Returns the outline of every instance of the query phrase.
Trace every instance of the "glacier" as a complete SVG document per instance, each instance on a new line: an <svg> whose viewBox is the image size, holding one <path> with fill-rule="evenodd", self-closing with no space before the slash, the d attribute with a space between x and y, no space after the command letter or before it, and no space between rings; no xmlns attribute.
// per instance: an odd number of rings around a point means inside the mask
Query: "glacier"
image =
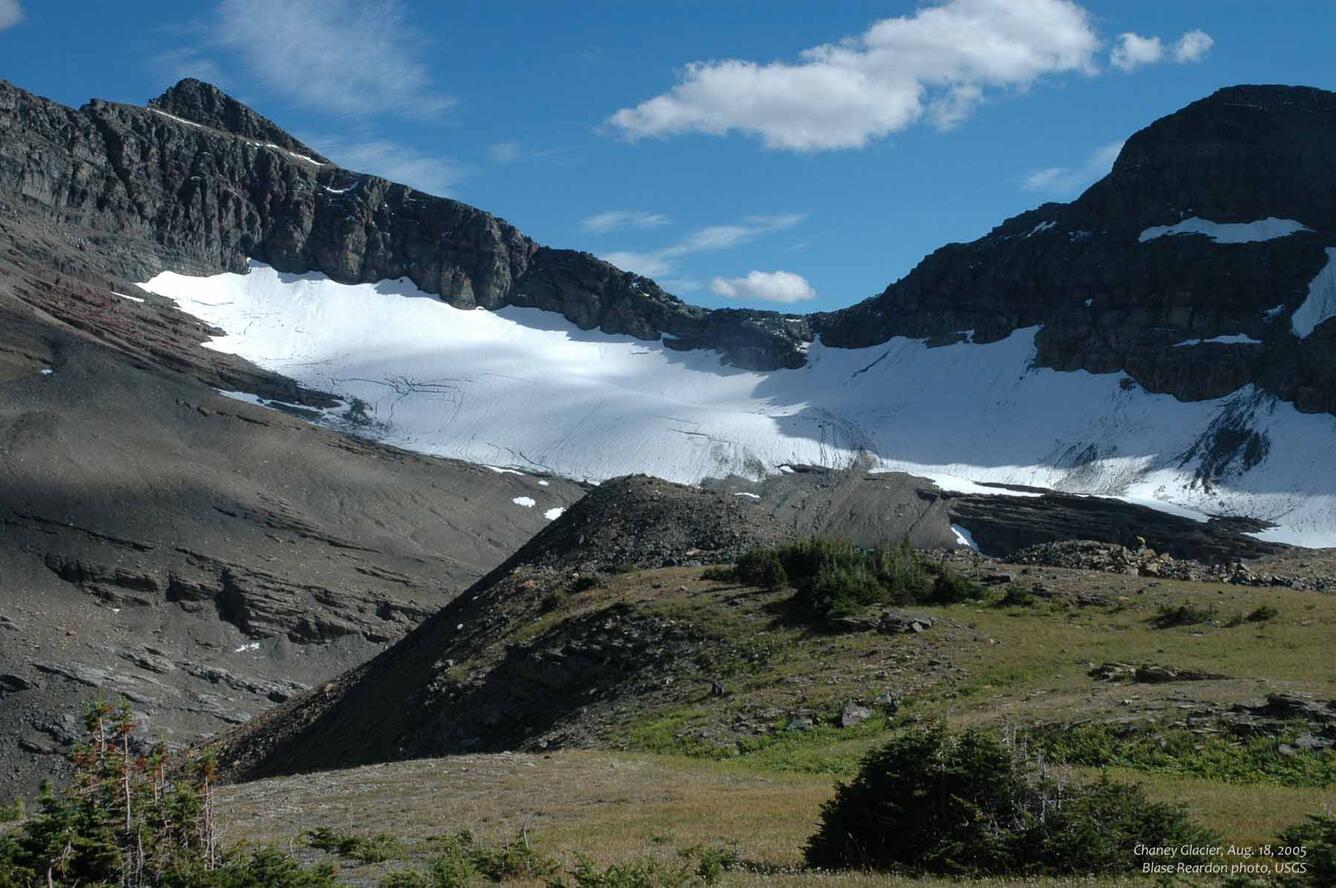
<svg viewBox="0 0 1336 888"><path fill-rule="evenodd" d="M1033 366L1035 328L1019 330L999 342L930 347L920 340L897 338L870 348L840 349L813 342L804 368L757 372L726 366L713 351L674 351L657 342L578 328L557 314L511 306L498 311L455 309L405 280L343 285L318 274L288 274L254 262L248 272L195 277L163 271L140 287L171 300L182 310L226 332L205 344L343 399L343 407L322 412L323 420L405 449L511 470L550 473L593 482L637 471L687 483L733 474L758 478L796 464L861 465L922 475L946 489L1000 493L988 484L1021 485L1119 498L1203 520L1210 515L1245 515L1273 522L1262 538L1308 546L1336 546L1336 416L1303 413L1250 387L1213 401L1185 402L1146 391L1120 375L1059 372ZM1249 455L1222 453L1216 443L1241 437L1256 443Z"/></svg>

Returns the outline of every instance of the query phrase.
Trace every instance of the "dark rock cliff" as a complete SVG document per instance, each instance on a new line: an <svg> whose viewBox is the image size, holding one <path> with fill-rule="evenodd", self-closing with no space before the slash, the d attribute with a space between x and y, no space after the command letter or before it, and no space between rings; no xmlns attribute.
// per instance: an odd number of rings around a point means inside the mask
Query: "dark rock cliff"
<svg viewBox="0 0 1336 888"><path fill-rule="evenodd" d="M683 303L646 278L622 271L587 253L542 247L503 220L467 205L335 166L264 118L207 84L187 79L144 108L96 100L75 111L0 81L0 200L12 213L44 222L79 226L99 233L90 246L102 253L109 272L137 280L163 268L202 272L243 269L250 258L289 272L320 271L342 282L367 282L404 277L458 307L530 306L558 312L581 327L654 340L667 333L674 348L717 348L738 365L753 367L801 366L806 326L766 312L712 312Z"/></svg>
<svg viewBox="0 0 1336 888"><path fill-rule="evenodd" d="M1037 364L1060 370L1125 373L1149 390L1192 400L1221 397L1251 382L1309 412L1336 412L1336 322L1325 324L1302 340L1291 331L1290 318L1306 298L1309 284L1327 262L1326 247L1336 245L1336 93L1302 87L1240 86L1221 90L1132 135L1110 174L1070 204L1048 204L1010 219L976 242L944 246L878 296L842 311L812 318L826 344L851 347L873 345L894 336L956 338L959 331L972 330L975 343L999 339L1020 328L1039 326ZM1172 225L1192 216L1223 224L1273 218L1295 220L1312 230L1261 242L1223 243L1194 233L1139 240L1148 227ZM1239 333L1261 344L1183 343Z"/></svg>

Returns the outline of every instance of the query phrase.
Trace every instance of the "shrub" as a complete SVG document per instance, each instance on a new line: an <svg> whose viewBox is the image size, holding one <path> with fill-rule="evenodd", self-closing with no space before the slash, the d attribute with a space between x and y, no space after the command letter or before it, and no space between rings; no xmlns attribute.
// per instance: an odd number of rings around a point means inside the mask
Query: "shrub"
<svg viewBox="0 0 1336 888"><path fill-rule="evenodd" d="M701 577L703 580L720 582L737 582L739 578L738 570L736 565L715 565L707 568L702 572Z"/></svg>
<svg viewBox="0 0 1336 888"><path fill-rule="evenodd" d="M379 888L434 888L433 881L424 874L409 870L403 870L390 873L380 880Z"/></svg>
<svg viewBox="0 0 1336 888"><path fill-rule="evenodd" d="M1162 605L1149 622L1153 627L1162 629L1207 623L1213 619L1215 615L1214 609L1197 607L1192 605L1183 604L1175 606Z"/></svg>
<svg viewBox="0 0 1336 888"><path fill-rule="evenodd" d="M974 730L952 735L940 726L912 729L866 757L854 782L840 786L834 799L824 806L821 827L805 848L808 864L828 868L898 869L961 876L1016 874L1060 874L1129 871L1141 865L1133 847L1206 843L1210 836L1191 823L1179 808L1149 800L1139 786L1108 781L1064 785L998 739Z"/></svg>
<svg viewBox="0 0 1336 888"><path fill-rule="evenodd" d="M982 586L972 580L957 573L943 563L935 567L936 576L933 582L931 597L927 600L931 603L946 604L958 603L970 600L978 600L984 597L986 593Z"/></svg>
<svg viewBox="0 0 1336 888"><path fill-rule="evenodd" d="M750 550L739 557L735 565L734 574L737 580L771 591L779 589L788 584L789 578L786 570L780 559L778 552L772 548L766 547Z"/></svg>
<svg viewBox="0 0 1336 888"><path fill-rule="evenodd" d="M520 835L509 842L494 848L475 846L473 861L477 871L487 878L496 882L521 879L534 880L545 878L554 874L557 868L555 862L535 851L528 842L524 835Z"/></svg>
<svg viewBox="0 0 1336 888"><path fill-rule="evenodd" d="M984 598L985 589L944 564L926 561L907 541L873 550L862 550L847 541L813 537L776 548L763 547L750 550L739 557L729 578L773 591L787 585L794 587L793 603L802 613L823 618L847 615L874 604L949 604ZM709 578L725 579L725 573L713 568Z"/></svg>
<svg viewBox="0 0 1336 888"><path fill-rule="evenodd" d="M1336 756L1327 751L1298 749L1282 751L1280 740L1289 740L1308 729L1297 724L1289 734L1281 737L1255 736L1237 738L1224 735L1203 735L1179 728L1145 730L1115 729L1107 725L1075 725L1033 733L1031 743L1053 762L1092 767L1124 767L1148 772L1190 775L1214 781L1242 784L1265 783L1289 786L1325 787L1336 783Z"/></svg>
<svg viewBox="0 0 1336 888"><path fill-rule="evenodd" d="M1336 814L1328 811L1319 814L1311 815L1304 821L1284 831L1278 843L1282 848L1303 847L1305 856L1300 858L1290 854L1286 859L1304 863L1306 872L1283 878L1282 883L1288 885L1308 885L1329 888L1336 885Z"/></svg>
<svg viewBox="0 0 1336 888"><path fill-rule="evenodd" d="M884 600L884 590L869 569L861 563L823 564L814 576L798 587L793 601L803 610L824 617L844 615L858 611L867 606Z"/></svg>
<svg viewBox="0 0 1336 888"><path fill-rule="evenodd" d="M1279 611L1275 608L1267 605L1262 605L1250 612L1244 619L1247 622L1251 622L1255 623L1268 621L1278 616Z"/></svg>
<svg viewBox="0 0 1336 888"><path fill-rule="evenodd" d="M497 882L516 879L537 880L552 876L557 870L556 862L534 851L523 834L500 846L492 847L479 843L469 830L461 830L433 840L437 853L428 869L434 888L454 888L470 884L478 876Z"/></svg>
<svg viewBox="0 0 1336 888"><path fill-rule="evenodd" d="M252 888L263 885L267 888L334 888L337 875L331 866L304 867L280 850L266 846L234 857L212 871L197 871L182 881L167 880L162 884L182 888Z"/></svg>
<svg viewBox="0 0 1336 888"><path fill-rule="evenodd" d="M714 885L720 880L725 872L742 869L744 864L738 849L734 844L724 846L697 846L679 851L682 857L696 861L695 875L706 885Z"/></svg>
<svg viewBox="0 0 1336 888"><path fill-rule="evenodd" d="M306 842L310 847L329 852L345 859L354 860L363 864L377 863L402 855L403 849L394 837L386 834L377 834L370 836L361 836L342 834L325 827L320 827L305 834Z"/></svg>
<svg viewBox="0 0 1336 888"><path fill-rule="evenodd" d="M923 560L906 540L895 546L882 546L871 555L873 569L878 579L887 590L887 601L895 603L917 603L925 601L933 590L934 578Z"/></svg>
<svg viewBox="0 0 1336 888"><path fill-rule="evenodd" d="M44 786L38 812L0 840L0 886L75 885L155 885L167 888L239 888L262 885L278 888L320 888L334 883L333 867L304 868L281 851L266 847L222 853L214 823L216 767L208 757L172 762L160 745L140 755L131 739L135 728L126 703L114 706L100 699L85 712L86 737L70 754L72 785L59 796Z"/></svg>
<svg viewBox="0 0 1336 888"><path fill-rule="evenodd" d="M1035 602L1035 595L1031 589L1012 584L1007 586L1002 597L997 602L998 607L1029 607Z"/></svg>
<svg viewBox="0 0 1336 888"><path fill-rule="evenodd" d="M623 864L613 864L601 869L589 859L582 856L570 872L573 888L684 888L691 883L694 874L685 866L674 867L652 858L647 858ZM564 881L553 880L554 887L569 884Z"/></svg>

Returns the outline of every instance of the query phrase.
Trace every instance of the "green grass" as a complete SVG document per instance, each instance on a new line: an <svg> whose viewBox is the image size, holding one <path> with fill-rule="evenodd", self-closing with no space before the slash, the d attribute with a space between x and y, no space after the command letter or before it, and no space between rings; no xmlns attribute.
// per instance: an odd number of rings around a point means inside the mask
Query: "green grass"
<svg viewBox="0 0 1336 888"><path fill-rule="evenodd" d="M1112 766L1145 772L1193 776L1215 781L1240 784L1267 783L1293 787L1328 787L1336 785L1336 756L1329 751L1293 750L1289 755L1279 752L1280 739L1267 737L1234 738L1216 735L1201 736L1182 729L1121 733L1107 726L1085 725L1042 734L1035 739L1050 758L1057 763L1103 767ZM1296 728L1284 741L1306 729Z"/></svg>
<svg viewBox="0 0 1336 888"><path fill-rule="evenodd" d="M473 827L494 843L526 824L536 848L570 866L575 851L591 854L600 867L638 860L662 836L665 862L678 865L673 849L722 840L738 840L744 858L781 868L790 866L836 781L852 776L861 757L906 724L926 717L993 730L1050 725L1067 737L1059 758L1078 774L1143 782L1152 798L1185 802L1200 821L1233 842L1273 841L1282 829L1335 801L1332 753L1279 756L1271 743L1172 732L1183 706L1220 708L1277 690L1336 698L1336 677L1329 668L1329 639L1336 636L1336 597L1289 590L1152 580L1033 567L983 600L903 607L938 621L927 633L889 636L870 631L839 634L792 612L792 588L757 589L718 569L666 568L647 572L604 575L596 586L562 593L551 609L507 640L525 644L574 620L595 627L608 609L683 629L693 645L622 706L600 709L599 733L585 741L625 751L617 754L560 752L516 771L511 777L496 777L497 764L414 773L423 786L402 784L368 812L432 811L434 829ZM1111 661L1172 666L1226 675L1228 679L1155 685L1095 681L1090 667ZM767 874L726 872L720 884L904 884L894 876L827 879L815 873ZM1101 745L1086 725L1117 721L1144 722L1153 733ZM838 727L838 714L849 700L867 706L875 715L849 728ZM1157 615L1176 610L1211 614L1206 621L1156 628ZM361 818L367 790L349 787L349 817ZM888 724L879 701L889 693L899 704ZM884 605L872 604L853 616L875 619ZM395 831L372 816L362 829ZM463 676L477 667L466 661L455 666ZM806 730L789 729L800 718L813 722ZM952 568L967 576L971 566L957 563ZM1041 582L1053 596L1032 593Z"/></svg>

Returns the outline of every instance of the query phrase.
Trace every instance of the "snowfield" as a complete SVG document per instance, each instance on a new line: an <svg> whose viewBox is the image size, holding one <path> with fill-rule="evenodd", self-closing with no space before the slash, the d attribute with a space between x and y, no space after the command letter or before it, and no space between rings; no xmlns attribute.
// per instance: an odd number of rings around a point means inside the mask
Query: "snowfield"
<svg viewBox="0 0 1336 888"><path fill-rule="evenodd" d="M1272 217L1245 223L1219 223L1193 216L1170 226L1155 226L1145 229L1139 236L1139 243L1165 236L1189 234L1205 235L1218 243L1232 244L1265 241L1311 230L1297 221Z"/></svg>
<svg viewBox="0 0 1336 888"><path fill-rule="evenodd" d="M247 273L192 277L164 271L142 287L175 301L183 310L227 332L208 344L342 398L345 406L323 412L323 422L402 447L486 465L596 480L639 471L686 483L732 473L755 478L801 462L843 467L862 457L882 468L928 476L945 488L997 493L979 482L1000 482L1122 498L1197 518L1215 514L1250 515L1277 523L1264 538L1312 546L1336 546L1336 417L1306 414L1248 388L1220 400L1190 403L1120 385L1121 376L1033 369L1035 329L1018 331L1001 342L927 348L922 341L899 338L867 349L835 349L813 342L805 368L768 372L743 371L723 365L713 351L675 352L658 343L579 329L558 315L535 309L459 310L403 281L344 286L317 274L285 275L258 263ZM1252 446L1230 459L1215 455L1216 481L1206 486L1195 479L1217 432L1236 438L1252 434Z"/></svg>

